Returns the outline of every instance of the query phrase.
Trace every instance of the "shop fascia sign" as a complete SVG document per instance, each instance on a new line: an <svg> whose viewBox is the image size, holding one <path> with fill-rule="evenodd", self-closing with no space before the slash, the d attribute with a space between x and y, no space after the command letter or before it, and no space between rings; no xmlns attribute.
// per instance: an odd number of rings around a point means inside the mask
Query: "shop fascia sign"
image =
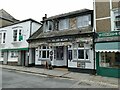
<svg viewBox="0 0 120 90"><path fill-rule="evenodd" d="M103 32L105 33L101 32L103 33L98 33L98 36L99 38L108 37L120 36L120 31L113 31L111 32Z"/></svg>

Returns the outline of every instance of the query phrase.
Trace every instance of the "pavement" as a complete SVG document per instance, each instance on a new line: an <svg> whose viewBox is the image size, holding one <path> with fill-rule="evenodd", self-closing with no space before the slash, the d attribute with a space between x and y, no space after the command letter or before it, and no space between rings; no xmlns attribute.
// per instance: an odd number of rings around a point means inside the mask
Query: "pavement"
<svg viewBox="0 0 120 90"><path fill-rule="evenodd" d="M89 84L93 83L91 84L96 85L103 85L103 86L107 85L109 88L109 86L113 88L114 86L114 88L118 88L119 87L119 83L120 79L119 81L118 78L105 77L94 75L93 75L82 73L71 72L66 70L56 69L54 68L53 70L49 70L44 68L28 67L18 66L2 65L0 65L0 68L13 70L18 71L26 72L28 73L39 74L45 76L55 77L64 78L78 80L79 82L78 81L76 85L81 84L85 84L89 86Z"/></svg>

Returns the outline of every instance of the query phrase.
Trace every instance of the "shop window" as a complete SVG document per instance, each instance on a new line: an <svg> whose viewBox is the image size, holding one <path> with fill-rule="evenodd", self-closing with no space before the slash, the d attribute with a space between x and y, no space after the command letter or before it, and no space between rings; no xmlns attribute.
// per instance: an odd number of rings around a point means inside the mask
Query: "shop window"
<svg viewBox="0 0 120 90"><path fill-rule="evenodd" d="M14 58L18 57L18 51L11 51L11 58Z"/></svg>
<svg viewBox="0 0 120 90"><path fill-rule="evenodd" d="M101 67L119 67L120 65L120 52L115 52L117 53L111 52L103 52L101 53L100 54L100 62L99 62Z"/></svg>

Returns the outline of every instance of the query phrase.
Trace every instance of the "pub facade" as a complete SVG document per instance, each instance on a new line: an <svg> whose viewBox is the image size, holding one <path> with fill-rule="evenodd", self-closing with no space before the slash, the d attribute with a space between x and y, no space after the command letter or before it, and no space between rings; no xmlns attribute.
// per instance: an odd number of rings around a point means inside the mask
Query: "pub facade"
<svg viewBox="0 0 120 90"><path fill-rule="evenodd" d="M70 70L82 72L91 72L94 70L95 70L94 64L95 64L93 59L94 55L93 40L93 36L94 32L93 27L93 10L83 9L81 10L79 10L67 13L54 16L47 18L47 16L46 14L44 18L43 16L43 20L42 22L43 24L41 28L36 32L28 39L29 45L29 54L31 59L28 61L32 64L35 64L35 66L42 66L45 62L47 60L51 60L52 66L63 67L69 68L67 69Z"/></svg>

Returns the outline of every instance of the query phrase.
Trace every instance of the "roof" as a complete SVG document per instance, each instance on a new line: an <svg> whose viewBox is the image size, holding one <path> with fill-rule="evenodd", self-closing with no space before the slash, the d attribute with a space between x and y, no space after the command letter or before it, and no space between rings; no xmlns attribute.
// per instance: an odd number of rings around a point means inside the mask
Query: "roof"
<svg viewBox="0 0 120 90"><path fill-rule="evenodd" d="M84 9L80 9L82 10L78 10L66 13L53 16L50 17L45 19L45 20L49 20L54 19L61 18L74 15L80 14L92 11L94 10Z"/></svg>
<svg viewBox="0 0 120 90"><path fill-rule="evenodd" d="M16 19L8 13L3 9L1 9L0 12L0 18L7 20L11 22L15 22L20 21Z"/></svg>
<svg viewBox="0 0 120 90"><path fill-rule="evenodd" d="M19 21L17 22L6 26L0 27L1 28L14 25L17 24L28 21L30 21L43 25L41 23L30 18L25 20Z"/></svg>
<svg viewBox="0 0 120 90"><path fill-rule="evenodd" d="M39 30L34 33L28 40L29 41L30 40L41 39L50 38L64 36L74 35L83 34L92 33L92 27L88 27L80 29L69 30L57 31L48 32L44 33L43 30L43 25Z"/></svg>
<svg viewBox="0 0 120 90"><path fill-rule="evenodd" d="M32 34L32 36L30 36L30 38L28 40L36 39L37 36L39 36L39 34L43 32L43 24L37 31Z"/></svg>

